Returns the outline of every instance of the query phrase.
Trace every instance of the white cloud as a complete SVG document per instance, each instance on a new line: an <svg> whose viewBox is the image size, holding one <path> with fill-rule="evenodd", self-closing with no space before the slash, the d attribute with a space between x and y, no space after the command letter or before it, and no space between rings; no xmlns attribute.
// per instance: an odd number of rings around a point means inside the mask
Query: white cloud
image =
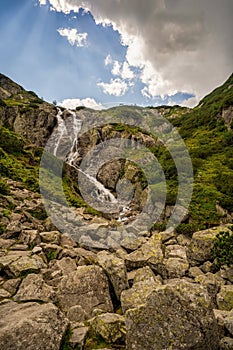
<svg viewBox="0 0 233 350"><path fill-rule="evenodd" d="M123 96L126 92L128 88L128 84L125 81L118 78L116 79L111 79L111 81L110 83L106 83L102 82L98 83L97 85L102 88L104 93L107 94L117 96Z"/></svg>
<svg viewBox="0 0 233 350"><path fill-rule="evenodd" d="M104 60L106 66L111 65L113 62L111 55L109 55L105 58L105 62Z"/></svg>
<svg viewBox="0 0 233 350"><path fill-rule="evenodd" d="M83 106L97 110L101 110L105 108L103 105L97 102L92 98L86 98L84 99L66 99L59 103L58 104L58 105L67 109L74 109L79 106Z"/></svg>
<svg viewBox="0 0 233 350"><path fill-rule="evenodd" d="M67 38L70 44L73 46L76 44L79 47L85 46L87 42L88 33L78 33L77 29L73 28L74 29L68 28L60 28L57 30L60 35Z"/></svg>
<svg viewBox="0 0 233 350"><path fill-rule="evenodd" d="M46 5L47 1L48 0L39 0L40 5Z"/></svg>
<svg viewBox="0 0 233 350"><path fill-rule="evenodd" d="M186 107L192 108L196 106L198 103L198 101L196 97L192 97L188 99L183 101L184 102L180 103L181 106Z"/></svg>
<svg viewBox="0 0 233 350"><path fill-rule="evenodd" d="M110 54L105 59L105 66L113 65L111 71L112 75L117 76L122 79L125 80L130 80L135 78L135 74L134 73L131 69L127 61L126 61L122 63L116 60L113 60Z"/></svg>
<svg viewBox="0 0 233 350"><path fill-rule="evenodd" d="M198 100L226 79L232 72L233 51L232 30L232 20L233 4L232 0L175 0L149 0L145 2L138 0L131 1L119 0L98 0L94 1L82 0L48 0L55 10L68 13L72 10L77 11L82 7L92 12L96 22L105 25L112 24L113 28L121 33L121 41L127 48L126 60L130 67L139 67L144 71L141 77L145 82L147 88L143 91L150 96L167 94L171 95L176 91L194 93ZM148 78L147 67L149 63L152 77Z"/></svg>

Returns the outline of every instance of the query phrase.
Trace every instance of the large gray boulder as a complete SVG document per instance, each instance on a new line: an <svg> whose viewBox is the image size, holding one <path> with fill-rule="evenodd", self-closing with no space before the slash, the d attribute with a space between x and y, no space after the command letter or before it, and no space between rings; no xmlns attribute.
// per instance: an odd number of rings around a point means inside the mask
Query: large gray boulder
<svg viewBox="0 0 233 350"><path fill-rule="evenodd" d="M61 342L67 328L68 322L62 313L58 309L56 306L51 303L41 305L35 302L31 302L24 304L20 304L10 301L0 306L0 349L9 350L15 349L16 350L60 350Z"/></svg>
<svg viewBox="0 0 233 350"><path fill-rule="evenodd" d="M99 264L104 270L112 283L116 296L119 300L123 290L129 288L126 268L124 260L119 258L114 254L104 251L102 251L97 254L97 256Z"/></svg>
<svg viewBox="0 0 233 350"><path fill-rule="evenodd" d="M163 350L167 349L172 350L218 350L219 344L218 326L211 307L211 300L207 292L202 286L182 280L174 280L166 285L158 287L149 295L146 302L136 308L128 310L126 314L127 346L127 350Z"/></svg>
<svg viewBox="0 0 233 350"><path fill-rule="evenodd" d="M108 280L101 267L89 265L91 266L81 266L77 268L77 270L62 277L61 281L58 285L57 297L60 308L65 312L68 312L70 308L76 305L80 305L86 314L88 318L95 316L91 313L97 308L107 312L112 312L113 310L112 302L110 297Z"/></svg>

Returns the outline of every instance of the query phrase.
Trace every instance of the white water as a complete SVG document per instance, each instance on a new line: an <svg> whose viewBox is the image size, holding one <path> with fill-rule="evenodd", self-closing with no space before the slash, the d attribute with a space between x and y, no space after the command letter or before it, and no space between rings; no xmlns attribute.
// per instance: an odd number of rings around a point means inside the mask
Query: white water
<svg viewBox="0 0 233 350"><path fill-rule="evenodd" d="M65 122L62 117L62 112L59 108L57 118L58 125L56 130L57 134L54 143L53 156L57 156L58 150L63 138L68 136L70 140L72 145L67 157L66 158L66 162L71 166L81 173L94 185L96 189L95 193L95 197L99 199L102 202L108 202L114 204L118 203L113 194L107 189L94 177L89 174L82 171L79 167L75 166L75 160L79 157L78 146L78 136L81 130L82 125L82 121L78 119L74 111L68 111L72 117L72 122L70 126L67 119L67 127Z"/></svg>
<svg viewBox="0 0 233 350"><path fill-rule="evenodd" d="M56 156L57 156L58 146L59 148L60 143L65 131L64 124L64 122L61 116L62 114L62 112L59 108L58 110L58 114L56 115L58 126L57 124L56 136L55 140L53 142L54 146L55 146L53 151L53 155Z"/></svg>

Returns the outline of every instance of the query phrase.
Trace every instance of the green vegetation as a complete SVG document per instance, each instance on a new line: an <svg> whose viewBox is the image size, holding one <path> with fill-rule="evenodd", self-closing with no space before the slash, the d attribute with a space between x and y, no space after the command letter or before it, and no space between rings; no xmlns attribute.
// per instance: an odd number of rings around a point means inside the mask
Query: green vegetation
<svg viewBox="0 0 233 350"><path fill-rule="evenodd" d="M194 179L194 189L191 203L189 209L189 220L177 227L177 232L189 235L196 230L207 228L218 224L224 217L224 211L233 212L233 120L223 120L222 111L233 104L233 74L225 84L215 90L201 101L198 106L191 110L187 108L176 106L165 106L144 108L132 106L122 106L111 108L107 111L93 112L99 117L109 115L118 120L119 124L112 124L103 128L103 134L107 139L113 137L118 132L127 137L132 135L139 140L145 127L145 123L141 128L122 124L121 120L129 118L140 121L142 115L154 125L149 125L147 127L163 125L163 120L157 120L156 111L169 120L178 130L185 142L193 163ZM39 172L40 160L43 150L37 147L31 146L28 141L6 128L0 126L0 172L5 179L9 178L21 182L23 186L33 191L39 191ZM51 156L48 161L54 171L44 174L46 188L48 197L64 204L64 200L76 207L85 207L86 212L96 215L101 215L97 211L87 205L81 196L77 183L68 166L63 168L63 178L62 183L65 196L55 190L60 176L58 172L60 167L59 160ZM164 172L167 188L166 204L170 206L174 205L177 199L178 177L176 166L170 154L166 148L154 137L149 139L148 148L158 160ZM0 100L0 106L5 108L17 106L21 114L38 107L43 102L35 93L22 91L17 95L13 95L8 99ZM148 185L143 171L136 173L136 182L141 181L143 189ZM9 188L5 180L0 181L0 195L9 194ZM127 175L127 170L123 166L119 175L120 179ZM38 218L45 218L43 211L32 214ZM165 223L158 223L156 227L164 228ZM80 105L77 110L89 110ZM146 118L149 114L155 116L151 122L151 118Z"/></svg>
<svg viewBox="0 0 233 350"><path fill-rule="evenodd" d="M2 179L0 179L0 194L5 195L9 195L10 193L10 188L6 181Z"/></svg>
<svg viewBox="0 0 233 350"><path fill-rule="evenodd" d="M233 265L233 226L231 226L228 231L221 231L221 232L217 234L213 249L212 250L212 255L215 260L216 258L216 264L219 268L223 265L229 265L227 266Z"/></svg>

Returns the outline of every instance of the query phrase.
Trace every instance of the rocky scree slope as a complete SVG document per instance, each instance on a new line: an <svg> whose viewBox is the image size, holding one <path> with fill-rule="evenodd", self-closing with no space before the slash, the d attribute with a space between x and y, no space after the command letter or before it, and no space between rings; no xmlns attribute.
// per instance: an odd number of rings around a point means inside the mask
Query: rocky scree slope
<svg viewBox="0 0 233 350"><path fill-rule="evenodd" d="M6 228L0 237L0 344L2 349L37 349L46 350L83 349L87 350L94 349L163 350L167 349L218 350L232 349L233 337L233 267L225 265L218 267L211 253L218 231L230 230L230 226L222 226L194 233L191 239L182 234L153 231L142 233L136 240L125 238L121 246L116 246L108 250L99 247L91 248L84 243L78 244L70 238L69 234L61 234L44 215L42 202L39 195L24 188L20 182L6 179L8 186L7 194L1 195L1 221ZM85 213L85 219L97 226L106 222ZM63 207L63 216L68 208Z"/></svg>

